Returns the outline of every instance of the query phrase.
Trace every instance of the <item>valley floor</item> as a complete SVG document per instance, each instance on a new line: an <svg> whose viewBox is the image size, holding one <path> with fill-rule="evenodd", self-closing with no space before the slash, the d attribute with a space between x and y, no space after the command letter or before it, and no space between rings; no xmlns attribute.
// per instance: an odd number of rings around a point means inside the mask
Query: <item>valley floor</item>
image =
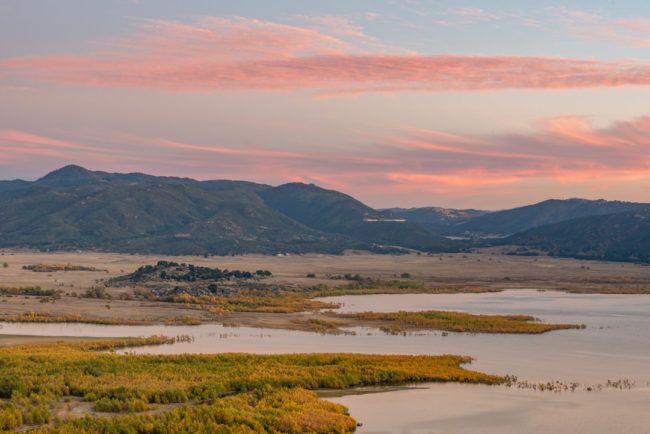
<svg viewBox="0 0 650 434"><path fill-rule="evenodd" d="M29 312L49 312L55 315L78 314L85 317L124 320L147 320L159 322L179 317L195 318L205 322L220 322L244 326L312 330L306 322L304 313L233 312L219 315L182 303L170 303L140 299L136 300L119 299L133 292L133 288L123 287L106 288L112 299L98 299L77 297L89 288L110 278L132 272L142 265L153 264L160 260L171 260L204 266L245 270L268 269L274 274L264 282L293 285L321 285L336 286L346 282L330 278L348 273L376 279L396 279L406 273L410 276L407 280L431 285L448 284L477 285L496 288L526 288L588 290L638 290L650 287L650 266L638 264L545 257L524 257L504 255L494 250L487 250L480 253L421 255L381 255L353 252L338 256L314 254L295 256L275 256L251 255L228 257L171 257L92 252L63 252L47 253L30 251L0 250L0 263L6 263L6 267L0 266L0 286L38 286L45 290L50 289L59 290L64 295L59 299L46 301L41 297L17 295L0 295L0 315L17 315ZM37 272L23 269L23 265L40 264L72 264L95 268L100 271L71 271ZM359 318L336 318L343 326L378 325ZM309 317L318 321L331 321L332 317L320 314ZM306 274L314 274L316 278L308 278Z"/></svg>
<svg viewBox="0 0 650 434"><path fill-rule="evenodd" d="M469 254L419 255L379 255L351 252L342 256L314 255L293 256L179 257L132 255L95 252L41 252L0 250L0 287L38 286L43 290L59 290L57 297L18 294L7 290L0 297L0 313L3 317L48 311L50 316L72 316L111 321L149 321L160 324L178 317L242 327L233 329L210 323L195 327L186 321L171 327L122 327L85 324L0 324L0 347L61 342L61 347L84 346L82 342L102 336L138 336L159 328L163 334L187 336L191 341L160 347L125 350L129 352L168 351L179 353L238 352L261 353L328 352L434 354L466 354L477 358L473 365L479 371L499 375L514 374L524 379L524 389L460 389L461 401L512 403L515 396L523 394L531 401L555 392L528 391L527 381L561 380L582 382L580 395L566 391L547 401L553 409L572 399L587 406L583 418L592 417L589 383L631 378L633 389L602 392L603 399L611 399L613 409L628 408L629 400L647 400L646 347L638 343L646 341L646 295L594 295L589 292L645 292L650 288L650 267L636 264L541 257L517 257L490 250ZM305 312L283 313L257 312L221 312L195 304L158 301L136 296L135 287L106 287L107 298L81 297L89 288L161 260L234 270L270 270L274 276L261 280L266 283L304 287L322 284L335 288L351 281L334 277L350 274L381 281L397 280L428 285L467 285L479 289L514 289L500 293L433 294L353 296L346 295L323 299L344 304L342 314ZM586 330L565 330L534 337L496 334L450 333L409 333L406 338L391 335L418 329L417 309L445 309L501 316L503 310L543 317L549 322L566 323L587 322ZM144 422L176 423L174 418L188 411L213 411L207 406L188 410L174 402L113 420L116 425ZM352 417L366 424L358 429L372 431L383 421L373 415L382 394L357 403L357 398L342 397L339 402L350 408ZM64 396L54 402L51 414L107 416L95 403L77 396ZM359 327L382 328L384 324L372 315L350 315L368 310L383 312L409 311L406 321L416 315L414 329L388 329L389 335ZM301 403L306 412L323 405L310 391L274 392L267 399ZM445 430L472 426L463 423L464 414L457 420L422 420L420 426L395 425L390 431L412 431L435 426ZM94 271L65 271L35 272L22 268L34 264L69 264L98 269ZM426 408L412 406L419 416L429 414L429 402L440 400L438 382L422 401ZM532 425L521 422L519 406L508 418L519 432L528 432ZM288 329L334 333L351 330L356 329L358 336L317 335L277 329ZM350 430L353 420L339 411L326 413L345 422L343 430ZM15 404L28 417L34 405L18 400ZM418 389L393 392L418 398ZM105 418L70 423L110 423ZM627 432L644 432L627 423ZM587 294L564 294L553 290L583 292ZM502 408L495 408L495 415L506 414ZM357 310L362 299L368 307ZM602 354L600 348L617 348ZM230 405L230 396L219 404ZM266 400L258 403L264 411Z"/></svg>

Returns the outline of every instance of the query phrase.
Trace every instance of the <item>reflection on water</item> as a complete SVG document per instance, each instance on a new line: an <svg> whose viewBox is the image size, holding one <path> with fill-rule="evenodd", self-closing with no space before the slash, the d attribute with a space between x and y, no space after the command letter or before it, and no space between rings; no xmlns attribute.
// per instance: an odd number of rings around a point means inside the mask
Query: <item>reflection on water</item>
<svg viewBox="0 0 650 434"><path fill-rule="evenodd" d="M343 303L342 312L440 309L493 314L531 314L549 322L585 323L588 328L581 330L559 330L540 335L523 335L450 333L447 337L438 332L414 333L407 336L386 335L376 330L356 328L357 335L320 335L307 332L240 327L230 328L212 324L196 326L108 326L85 324L3 324L2 333L34 335L110 337L189 334L195 338L193 342L128 350L138 353L210 353L233 352L272 353L312 352L341 352L399 354L460 354L475 357L471 369L494 374L512 374L529 381L542 382L556 380L586 384L605 383L609 380L630 379L638 386L631 391L573 392L554 393L489 387L437 384L429 388L334 398L350 408L353 416L364 423L363 430L382 432L567 432L649 432L650 391L644 389L650 380L650 295L593 295L525 290L511 290L503 293L345 296L327 300Z"/></svg>
<svg viewBox="0 0 650 434"><path fill-rule="evenodd" d="M345 405L353 416L363 424L357 432L374 433L500 433L650 433L650 390L638 388L630 391L572 392L559 393L512 389L504 387L449 384L433 384L429 387L362 395L354 395L325 399Z"/></svg>

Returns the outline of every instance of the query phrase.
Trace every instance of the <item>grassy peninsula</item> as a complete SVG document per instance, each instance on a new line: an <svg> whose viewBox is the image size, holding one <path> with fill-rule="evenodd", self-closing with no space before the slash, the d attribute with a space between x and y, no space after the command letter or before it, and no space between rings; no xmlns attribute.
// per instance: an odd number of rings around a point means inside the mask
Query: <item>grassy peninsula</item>
<svg viewBox="0 0 650 434"><path fill-rule="evenodd" d="M142 345L169 343L175 341L164 336L141 339L105 340L94 342L44 344L1 348L0 356L0 429L10 430L39 427L42 433L64 433L85 431L164 432L171 428L196 432L352 432L357 425L342 406L319 400L313 389L342 389L357 386L398 384L408 382L448 381L491 384L501 384L506 378L470 371L460 366L470 358L459 356L398 356L343 354L302 354L280 355L229 354L209 355L118 355L106 351ZM72 406L85 403L91 404L87 415L75 417Z"/></svg>

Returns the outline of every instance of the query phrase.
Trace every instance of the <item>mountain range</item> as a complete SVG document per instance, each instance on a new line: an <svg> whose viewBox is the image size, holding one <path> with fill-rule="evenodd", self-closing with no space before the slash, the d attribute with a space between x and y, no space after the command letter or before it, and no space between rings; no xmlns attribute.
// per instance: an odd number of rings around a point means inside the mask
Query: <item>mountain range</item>
<svg viewBox="0 0 650 434"><path fill-rule="evenodd" d="M374 209L348 195L311 184L293 183L275 186L243 181L218 180L200 181L189 178L156 176L139 173L112 173L88 170L78 166L65 166L34 181L0 181L0 247L26 247L43 249L97 249L121 252L180 254L302 253L306 252L339 253L346 249L360 249L384 253L416 250L426 252L452 252L490 244L508 244L532 247L555 255L649 262L650 230L650 204L586 199L549 200L536 204L502 211L460 210L435 207Z"/></svg>

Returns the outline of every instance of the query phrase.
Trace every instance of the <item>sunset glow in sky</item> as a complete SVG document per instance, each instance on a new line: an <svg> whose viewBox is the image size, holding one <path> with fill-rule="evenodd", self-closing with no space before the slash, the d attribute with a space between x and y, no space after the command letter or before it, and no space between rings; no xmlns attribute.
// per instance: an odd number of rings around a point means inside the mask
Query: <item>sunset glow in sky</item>
<svg viewBox="0 0 650 434"><path fill-rule="evenodd" d="M346 192L375 207L412 206L500 209L553 198L580 197L650 202L650 1L427 1L423 0L291 1L61 0L57 1L1 0L0 5L0 179L33 179L69 163L95 170L186 176L198 179L241 179L276 185L292 181L310 182Z"/></svg>

